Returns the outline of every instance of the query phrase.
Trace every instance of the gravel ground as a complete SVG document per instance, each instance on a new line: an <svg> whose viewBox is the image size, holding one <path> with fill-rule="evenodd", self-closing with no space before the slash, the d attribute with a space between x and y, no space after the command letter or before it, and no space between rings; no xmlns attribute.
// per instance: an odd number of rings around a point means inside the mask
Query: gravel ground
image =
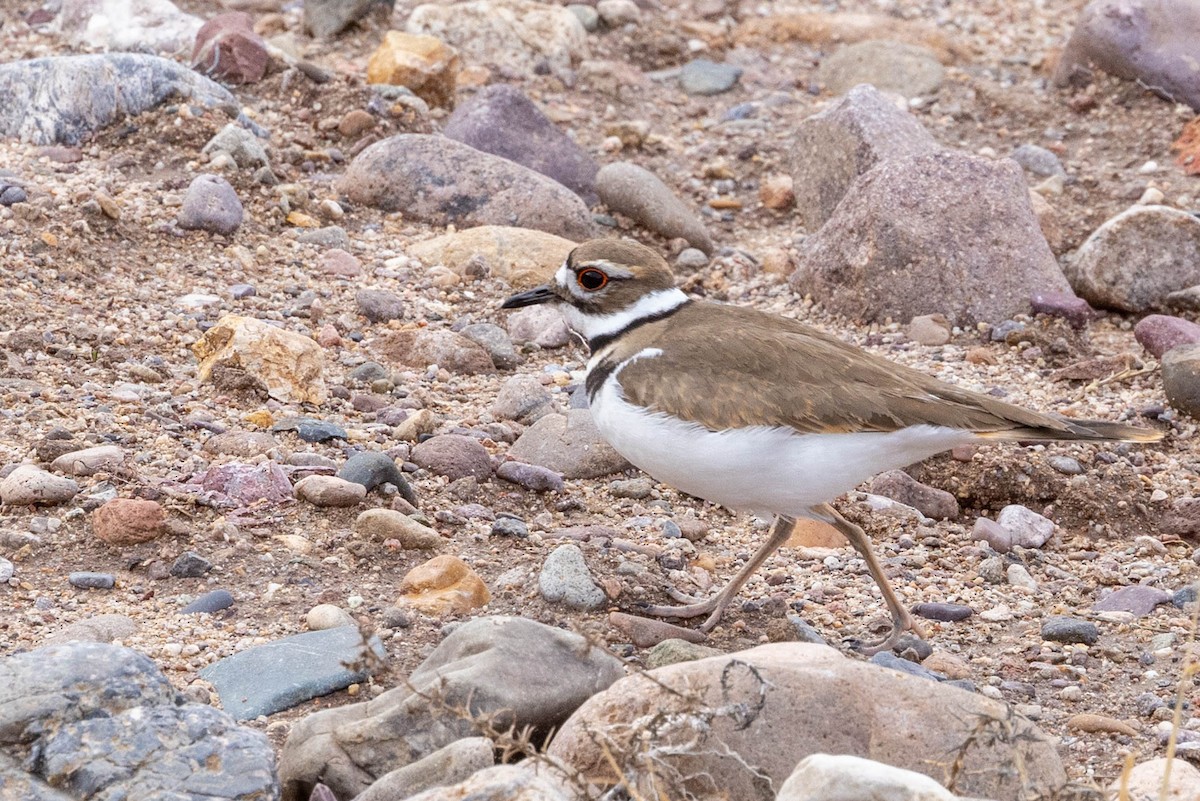
<svg viewBox="0 0 1200 801"><path fill-rule="evenodd" d="M375 17L333 43L302 43L303 56L338 75L324 86L278 74L236 92L253 118L271 131L272 162L284 185L262 188L248 172L226 174L246 206L247 223L231 238L171 230L185 187L205 166L199 149L227 122L218 112L196 117L185 107L163 108L102 132L63 161L61 151L0 141L0 164L25 181L31 200L0 212L0 465L25 461L52 428L66 429L84 444L118 443L130 457L120 471L80 479L83 490L72 504L44 509L0 507L0 554L17 564L15 581L0 589L0 655L33 647L70 624L104 614L128 615L139 628L123 642L152 656L181 688L197 683L197 669L251 645L305 630L304 614L318 602L339 603L384 636L397 673L411 671L439 641L444 621L414 615L403 627L384 615L405 572L428 557L357 540L351 529L358 510L322 509L300 502L256 515L233 516L173 498L165 489L209 465L201 446L213 428L255 429L247 417L265 409L277 420L301 411L199 383L191 348L203 327L229 312L280 321L291 330L312 334L331 322L344 344L326 352L328 385L342 387L384 329L468 320L506 324L498 304L512 289L491 277L450 285L405 256L408 246L445 231L366 208L337 219L366 270L360 279L331 279L314 268L322 252L283 219L281 193L308 194L316 217L352 145L322 123L368 103L362 68L387 25ZM1151 696L1172 704L1193 635L1188 613L1168 604L1142 619L1098 618L1103 637L1092 647L1042 642L1040 621L1055 613L1097 619L1090 609L1105 587L1147 582L1173 593L1196 579L1192 544L1162 533L1159 523L1172 501L1195 494L1194 421L1168 413L1154 362L1133 339L1130 317L1108 314L1076 333L1051 320L1031 321L1030 330L1057 348L992 342L985 331L957 331L949 345L926 348L905 339L901 323L864 326L830 316L758 265L793 247L801 230L793 216L762 207L756 185L788 169L793 126L831 100L808 91L829 44L722 44L709 52L746 67L739 88L724 96L691 98L664 80L637 91L610 92L536 75L518 76L526 92L602 163L622 157L651 169L699 209L717 245L736 249L684 278L689 291L806 320L897 361L1037 409L1105 419L1129 418L1168 429L1166 442L1148 447L1070 445L986 447L964 462L943 456L922 469L923 478L960 495L962 518L930 525L842 506L874 535L903 600L966 603L978 613L963 623L929 624L930 643L960 664L963 676L1021 708L1062 741L1071 778L1105 782L1119 773L1125 752L1144 758L1162 753ZM1197 184L1172 165L1168 147L1189 116L1131 84L1101 78L1085 111L1072 110L1072 93L1046 90L1046 69L1084 0L883 0L824 4L823 10L883 13L935 26L957 53L937 102L913 109L941 143L1002 156L1024 142L1054 148L1073 180L1050 199L1064 230L1060 258L1153 185L1177 208L1193 209ZM642 656L597 612L575 612L542 601L533 580L562 527L596 523L619 529L629 549L584 547L592 572L622 586L613 608L665 600L665 585L700 593L727 580L765 534L764 526L657 485L646 500L615 497L607 479L568 481L563 495L542 496L496 480L473 487L417 471L412 478L426 516L473 501L528 522L529 539L489 538L489 522L436 526L448 538L442 550L467 560L494 591L488 613L516 614L593 633L635 662ZM745 588L744 601L709 639L730 652L776 637L785 614L797 610L832 641L859 635L886 613L863 565L850 551L798 548L778 553ZM1062 527L1046 548L1021 555L1039 589L990 583L982 573L984 550L969 538L973 519L1009 503L1026 504ZM435 411L451 427L479 428L493 422L487 410L509 372L491 377L400 371L392 395ZM686 0L649 12L637 28L591 35L593 52L649 71L667 66L692 23L720 26ZM113 548L92 537L87 513L106 492L159 499L169 511L170 534L149 544ZM389 427L333 398L318 413L347 427L347 443L314 445L280 432L275 456L311 450L341 463L352 448L392 448ZM18 59L69 52L56 37L21 21L37 4L11 0L0 35L0 51ZM1149 370L1111 383L1052 380L1055 369L1097 357L1136 353ZM573 347L528 353L518 372L543 375L560 397L583 368L586 353ZM366 287L390 290L404 300L404 319L379 326L356 314L355 292ZM619 120L646 120L652 134L642 148L617 154L604 151L607 127ZM215 586L231 590L237 603L229 615L179 616L180 606ZM154 578L186 549L199 552L216 565L205 579ZM704 520L713 533L696 545L662 538L661 523L671 516ZM1077 730L1067 719L1084 711L1131 722L1138 736ZM260 722L280 743L294 717L351 699L343 692ZM766 101L756 127L717 123L725 109L748 100ZM74 590L66 577L78 569L113 573L118 585L107 591ZM435 109L428 120L387 119L383 133L437 130L446 114ZM1066 455L1087 468L1081 479L1063 475L1049 464ZM706 207L720 193L742 200L742 209L723 213ZM656 555L685 555L692 567L670 572ZM728 3L728 10L751 16L772 3ZM299 553L275 537L303 535L308 551ZM230 285L253 284L255 296L232 300ZM287 9L280 24L298 32L299 13ZM192 13L212 15L212 3L182 3ZM508 449L502 436L484 442L494 456ZM718 192L715 175L735 180L733 192ZM400 2L392 25L401 27L410 7ZM678 246L632 231L663 250ZM1189 680L1184 700L1200 701Z"/></svg>

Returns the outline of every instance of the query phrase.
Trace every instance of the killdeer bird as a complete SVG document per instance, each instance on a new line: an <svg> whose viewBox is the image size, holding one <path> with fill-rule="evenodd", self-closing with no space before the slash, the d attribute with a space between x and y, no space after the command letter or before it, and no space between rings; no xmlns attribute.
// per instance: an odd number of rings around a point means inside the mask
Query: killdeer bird
<svg viewBox="0 0 1200 801"><path fill-rule="evenodd" d="M645 613L681 619L709 615L701 629L710 630L754 571L787 540L798 517L832 523L862 556L892 616L892 632L880 642L859 649L868 654L891 648L906 629L920 631L892 588L863 530L843 517L828 503L880 472L909 465L960 445L977 442L1066 440L1152 442L1162 438L1158 431L1108 422L1077 420L1041 414L960 388L870 354L799 322L748 308L693 300L676 287L668 264L652 250L632 242L604 238L576 246L549 284L507 298L503 309L547 303L557 306L591 350L584 383L597 429L620 454L649 475L684 492L734 509L776 516L768 539L724 589L711 598L679 606L649 606Z"/></svg>

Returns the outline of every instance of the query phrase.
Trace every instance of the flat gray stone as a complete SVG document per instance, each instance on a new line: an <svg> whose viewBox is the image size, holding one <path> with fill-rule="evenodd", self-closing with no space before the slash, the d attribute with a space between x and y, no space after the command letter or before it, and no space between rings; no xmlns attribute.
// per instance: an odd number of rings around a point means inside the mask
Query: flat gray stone
<svg viewBox="0 0 1200 801"><path fill-rule="evenodd" d="M606 596L602 589L597 586L587 566L581 549L576 545L568 543L559 546L546 559L539 577L539 589L544 599L553 603L560 602L575 609L588 610L599 608L605 604Z"/></svg>
<svg viewBox="0 0 1200 801"><path fill-rule="evenodd" d="M588 409L570 409L567 415L551 414L544 416L526 430L509 449L509 456L515 460L544 467L556 472L568 479L594 478L627 469L632 465L604 440L596 426Z"/></svg>
<svg viewBox="0 0 1200 801"><path fill-rule="evenodd" d="M687 94L705 96L723 93L732 89L737 83L743 73L743 69L734 65L713 62L706 59L695 59L682 66L679 77L680 85Z"/></svg>
<svg viewBox="0 0 1200 801"><path fill-rule="evenodd" d="M368 678L368 671L364 669L352 670L345 665L359 663L364 654L363 636L357 627L341 627L299 634L245 650L201 670L199 675L215 687L221 699L223 708L237 720L246 720L288 709L313 698L331 693ZM370 647L376 657L383 660L388 657L379 637L371 637Z"/></svg>
<svg viewBox="0 0 1200 801"><path fill-rule="evenodd" d="M603 203L614 212L626 215L639 224L667 238L683 238L692 246L708 254L713 252L714 246L704 226L694 211L655 175L642 167L628 162L616 162L601 168L596 178L597 191Z"/></svg>

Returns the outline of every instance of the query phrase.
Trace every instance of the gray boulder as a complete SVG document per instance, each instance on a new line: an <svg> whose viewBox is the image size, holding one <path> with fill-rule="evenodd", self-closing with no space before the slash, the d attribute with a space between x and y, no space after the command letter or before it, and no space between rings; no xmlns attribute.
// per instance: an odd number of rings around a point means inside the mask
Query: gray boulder
<svg viewBox="0 0 1200 801"><path fill-rule="evenodd" d="M1021 168L1011 160L992 161L959 152L943 151L882 162L854 182L825 225L802 243L792 285L800 293L810 293L832 311L869 322L889 317L905 321L924 314L941 313L961 325L1004 320L1030 310L1030 296L1036 292L1069 292L1069 287L1038 225Z"/></svg>
<svg viewBox="0 0 1200 801"><path fill-rule="evenodd" d="M579 635L522 618L498 616L475 619L455 629L402 685L370 701L318 712L305 718L293 728L281 754L280 771L285 801L306 801L313 786L320 780L340 798L355 797L384 775L422 759L450 743L479 733L476 720L489 719L495 728L530 726L543 733L561 724L583 701L610 685L624 673L621 661L607 652L592 647ZM466 718L450 710L470 710Z"/></svg>

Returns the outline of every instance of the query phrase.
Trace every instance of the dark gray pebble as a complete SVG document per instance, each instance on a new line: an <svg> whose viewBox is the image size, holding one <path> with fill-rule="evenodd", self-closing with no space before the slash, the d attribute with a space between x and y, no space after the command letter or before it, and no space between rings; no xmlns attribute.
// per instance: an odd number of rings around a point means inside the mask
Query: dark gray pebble
<svg viewBox="0 0 1200 801"><path fill-rule="evenodd" d="M919 664L897 656L890 652L884 651L871 656L870 662L879 666L896 670L915 676L937 682L945 681L947 677L940 673L928 669Z"/></svg>
<svg viewBox="0 0 1200 801"><path fill-rule="evenodd" d="M493 524L491 530L492 536L503 536L519 538L524 538L528 537L529 533L527 525L521 520L517 518L506 516L500 516Z"/></svg>
<svg viewBox="0 0 1200 801"><path fill-rule="evenodd" d="M362 384L369 384L377 380L387 379L390 376L388 370L382 365L373 361L368 361L359 365L351 370L347 377L349 381Z"/></svg>
<svg viewBox="0 0 1200 801"><path fill-rule="evenodd" d="M1172 596L1172 603L1179 608L1183 608L1187 605L1196 601L1198 596L1197 586L1193 585L1189 585L1174 592Z"/></svg>
<svg viewBox="0 0 1200 801"><path fill-rule="evenodd" d="M218 589L201 595L181 610L180 614L207 613L213 613L231 607L234 603L234 599L229 591L222 589Z"/></svg>
<svg viewBox="0 0 1200 801"><path fill-rule="evenodd" d="M1045 640L1070 644L1082 643L1092 646L1099 638L1099 631L1094 623L1065 616L1051 616L1043 622L1041 630L1041 637Z"/></svg>
<svg viewBox="0 0 1200 801"><path fill-rule="evenodd" d="M230 286L228 290L230 295L234 299L242 299L257 296L257 291L255 286L249 284L239 283Z"/></svg>
<svg viewBox="0 0 1200 801"><path fill-rule="evenodd" d="M964 620L975 614L969 606L959 604L930 602L916 604L910 609L913 613L923 618L943 622L952 622Z"/></svg>
<svg viewBox="0 0 1200 801"><path fill-rule="evenodd" d="M201 577L212 569L212 563L208 560L193 551L186 551L177 558L170 569L170 575L179 578L194 578Z"/></svg>
<svg viewBox="0 0 1200 801"><path fill-rule="evenodd" d="M797 636L797 640L800 642L824 645L828 644L817 629L797 615L788 615L787 619L793 628Z"/></svg>
<svg viewBox="0 0 1200 801"><path fill-rule="evenodd" d="M69 575L69 583L73 586L83 589L110 589L114 587L115 583L115 577L111 574L97 572L81 571L73 572Z"/></svg>
<svg viewBox="0 0 1200 801"><path fill-rule="evenodd" d="M274 425L271 430L274 434L281 431L294 430L301 439L310 442L321 442L331 439L347 439L347 434L344 428L337 424L313 418L302 417L285 419Z"/></svg>
<svg viewBox="0 0 1200 801"><path fill-rule="evenodd" d="M396 486L401 496L412 505L417 506L417 495L394 459L383 453L377 452L360 452L351 456L338 472L336 477L365 486L368 492L385 483Z"/></svg>

